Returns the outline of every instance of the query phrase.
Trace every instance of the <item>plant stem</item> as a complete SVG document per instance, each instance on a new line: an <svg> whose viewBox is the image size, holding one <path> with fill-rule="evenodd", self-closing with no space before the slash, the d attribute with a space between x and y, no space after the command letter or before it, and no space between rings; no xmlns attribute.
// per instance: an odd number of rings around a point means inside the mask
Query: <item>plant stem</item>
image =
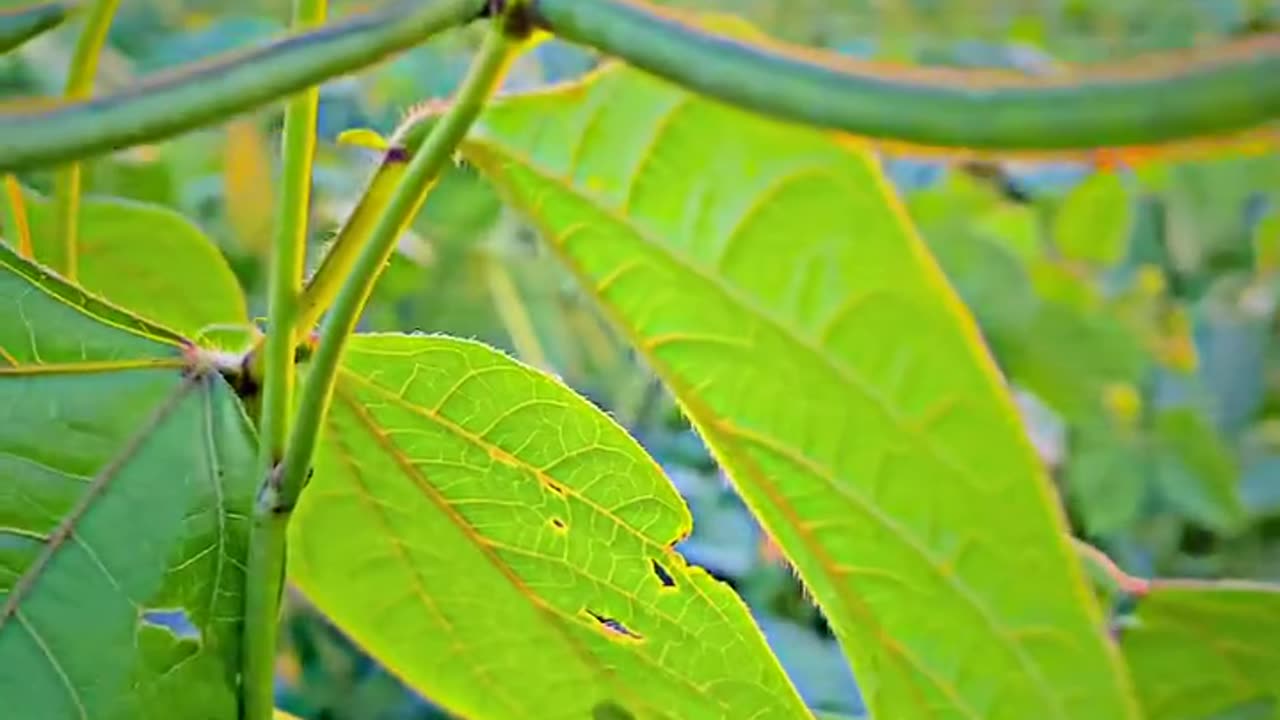
<svg viewBox="0 0 1280 720"><path fill-rule="evenodd" d="M284 552L276 552L271 540L276 521L269 488L274 468L283 457L295 384L294 329L306 252L319 98L319 90L315 86L291 98L286 106L282 141L283 148L280 208L273 242L269 288L268 328L263 367L263 395L259 424L259 447L257 472L263 484L254 515L248 573L260 590L246 594L241 693L242 716L251 720L270 718L274 708L274 666L280 593L284 576ZM297 30L319 27L325 21L327 0L294 0L292 27Z"/></svg>
<svg viewBox="0 0 1280 720"><path fill-rule="evenodd" d="M54 196L55 233L52 243L42 244L38 259L73 282L78 274L78 218L82 179L82 166L77 162L73 162L60 169L55 179ZM87 18L75 49L64 94L68 100L79 100L91 96L101 53L119 0L97 0Z"/></svg>
<svg viewBox="0 0 1280 720"><path fill-rule="evenodd" d="M501 22L496 20L462 86L457 101L406 169L404 177L366 243L329 316L308 373L283 460L269 473L256 507L251 545L245 624L245 676L246 720L264 720L271 715L271 665L274 659L276 627L281 585L284 579L288 523L307 476L323 418L331 398L339 358L376 281L399 236L419 210L429 190L505 70L512 53L512 39ZM272 317L273 334L289 342L286 352L292 357L294 324L277 323Z"/></svg>
<svg viewBox="0 0 1280 720"><path fill-rule="evenodd" d="M367 245L376 224L382 216L402 178L407 164L408 150L398 146L387 150L380 165L366 187L364 194L345 222L317 270L306 284L299 303L299 313L295 322L295 331L299 335L309 332L332 303L359 256L360 250Z"/></svg>
<svg viewBox="0 0 1280 720"><path fill-rule="evenodd" d="M22 189L16 178L11 174L6 174L3 178L3 190L5 211L3 233L21 257L32 260L34 252Z"/></svg>
<svg viewBox="0 0 1280 720"><path fill-rule="evenodd" d="M513 57L515 47L523 36L511 29L518 23L507 23L505 17L494 22L451 107L434 127L406 169L404 177L357 259L350 275L340 290L323 326L317 348L309 364L280 479L280 500L282 508L292 509L310 467L321 426L331 401L341 355L383 267L393 251L398 239L418 212L443 168L449 163L456 148L500 81ZM508 7L508 14L518 13L513 1Z"/></svg>
<svg viewBox="0 0 1280 720"><path fill-rule="evenodd" d="M363 14L304 33L295 33L256 49L225 54L213 60L156 76L116 95L64 104L45 110L0 114L0 171L29 169L162 139L274 101L336 75L363 68L418 43L447 28L463 25L480 16L487 0L404 0L380 11Z"/></svg>
<svg viewBox="0 0 1280 720"><path fill-rule="evenodd" d="M71 2L46 2L8 10L0 11L0 53L4 53L19 47L32 38L58 26L68 19L78 7Z"/></svg>
<svg viewBox="0 0 1280 720"><path fill-rule="evenodd" d="M668 12L636 0L536 0L536 19L558 37L597 49L692 90L769 116L858 135L924 145L971 149L1061 151L1158 143L1242 131L1280 117L1280 37L1273 35L1231 42L1197 58L1186 54L1142 58L1129 64L1081 69L1061 77L1035 78L1016 74L886 66L770 43L746 43L678 21Z"/></svg>

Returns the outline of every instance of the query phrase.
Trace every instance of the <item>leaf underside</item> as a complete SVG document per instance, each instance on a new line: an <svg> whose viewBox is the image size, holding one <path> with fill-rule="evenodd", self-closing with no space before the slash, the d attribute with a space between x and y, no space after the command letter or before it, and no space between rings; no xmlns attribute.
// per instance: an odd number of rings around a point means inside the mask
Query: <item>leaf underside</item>
<svg viewBox="0 0 1280 720"><path fill-rule="evenodd" d="M1201 720L1238 706L1256 703L1270 704L1274 712L1280 712L1280 587L1225 583L1167 582L1158 584L1140 600L1134 622L1123 631L1121 646L1147 717L1174 720Z"/></svg>
<svg viewBox="0 0 1280 720"><path fill-rule="evenodd" d="M401 678L448 709L472 720L530 718L796 718L809 716L734 591L683 561L671 546L690 531L689 511L659 468L617 424L555 379L475 342L436 336L356 336L346 352L311 483L290 529L290 578L325 614Z"/></svg>
<svg viewBox="0 0 1280 720"><path fill-rule="evenodd" d="M174 337L67 284L0 246L0 358L0 669L0 697L8 708L21 708L22 717L116 719L184 717L211 720L235 718L234 676L237 661L252 476L253 439L237 400L217 374L186 373L181 350Z"/></svg>
<svg viewBox="0 0 1280 720"><path fill-rule="evenodd" d="M695 97L635 71L613 66L580 83L506 99L489 108L464 148L464 154L540 227L549 243L666 382L754 512L787 554L840 638L873 717L1048 720L1133 718L1136 713L1117 654L1102 632L1100 612L1071 553L1056 500L972 321L906 219L870 156L860 148L821 132L780 124Z"/></svg>

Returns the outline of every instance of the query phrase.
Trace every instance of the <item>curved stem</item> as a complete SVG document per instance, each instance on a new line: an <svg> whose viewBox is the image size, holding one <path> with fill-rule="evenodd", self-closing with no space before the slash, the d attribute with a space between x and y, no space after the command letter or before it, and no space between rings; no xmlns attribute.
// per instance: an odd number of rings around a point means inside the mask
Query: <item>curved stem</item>
<svg viewBox="0 0 1280 720"><path fill-rule="evenodd" d="M468 23L482 14L487 0L404 0L381 11L368 13L304 33L292 34L257 49L232 53L152 78L116 95L65 104L44 110L0 115L0 171L27 169L116 150L165 138L274 101L336 75L360 69L414 45L443 30Z"/></svg>
<svg viewBox="0 0 1280 720"><path fill-rule="evenodd" d="M19 47L31 39L58 26L68 19L77 7L73 4L66 2L47 2L38 4L0 11L0 53L5 53Z"/></svg>
<svg viewBox="0 0 1280 720"><path fill-rule="evenodd" d="M77 162L73 162L60 169L55 179L54 200L55 233L52 242L43 243L37 252L40 260L73 282L78 274L78 221L83 167ZM91 96L100 54L120 0L97 0L89 14L76 46L64 95L68 100L78 100Z"/></svg>
<svg viewBox="0 0 1280 720"><path fill-rule="evenodd" d="M297 335L309 333L334 300L356 261L362 248L366 246L377 223L390 202L404 174L409 153L402 147L394 147L385 152L381 163L370 180L362 197L343 225L318 268L308 281L300 299L299 312L294 324Z"/></svg>
<svg viewBox="0 0 1280 720"><path fill-rule="evenodd" d="M1126 66L1092 68L1060 77L1039 78L975 71L900 69L772 44L750 44L699 29L638 0L535 0L534 11L540 23L561 38L604 51L642 69L714 98L774 117L863 136L935 146L998 150L1074 150L1152 144L1240 131L1274 120L1280 113L1280 35L1273 34L1238 42L1197 58L1144 58Z"/></svg>
<svg viewBox="0 0 1280 720"><path fill-rule="evenodd" d="M273 469L283 457L295 387L294 328L303 273L308 232L319 98L319 89L313 87L291 98L285 110L280 208L273 245L269 289L268 329L263 367L263 396L259 426L258 476L264 480L255 510L249 560L243 639L241 699L242 716L250 720L268 720L274 709L274 668L280 595L284 578L285 547L276 538L283 538L283 519L277 516L270 486ZM318 27L326 20L327 0L294 0L292 27L301 30Z"/></svg>
<svg viewBox="0 0 1280 720"><path fill-rule="evenodd" d="M349 276L339 292L322 329L317 348L309 364L297 414L289 440L279 484L281 507L292 509L310 467L321 426L331 400L342 353L384 265L394 249L398 239L418 212L439 175L501 79L512 58L518 35L509 30L504 18L495 21L461 87L454 103L432 130L405 170L403 178L360 253ZM507 13L515 13L516 2L510 2Z"/></svg>

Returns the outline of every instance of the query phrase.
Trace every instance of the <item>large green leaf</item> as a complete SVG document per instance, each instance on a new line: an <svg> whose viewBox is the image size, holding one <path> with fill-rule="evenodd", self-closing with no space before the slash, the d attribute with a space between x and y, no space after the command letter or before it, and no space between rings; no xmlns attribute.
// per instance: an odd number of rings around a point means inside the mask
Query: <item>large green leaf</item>
<svg viewBox="0 0 1280 720"><path fill-rule="evenodd" d="M1135 619L1122 635L1122 647L1147 717L1162 720L1201 720L1234 707L1257 702L1271 702L1274 711L1280 712L1280 586L1253 584L1178 582L1156 583L1150 593L1140 599Z"/></svg>
<svg viewBox="0 0 1280 720"><path fill-rule="evenodd" d="M515 719L807 717L803 706L737 596L698 567L689 567L671 547L690 531L689 512L661 470L617 424L556 380L479 343L443 337L375 335L355 337L347 350L310 484L291 527L290 577L325 614L406 682L465 718Z"/></svg>
<svg viewBox="0 0 1280 720"><path fill-rule="evenodd" d="M119 198L87 197L81 201L79 219L79 272L76 281L82 287L140 315L192 337L214 324L247 324L246 303L235 275L217 247L188 219L168 208ZM49 200L29 191L25 193L33 247L37 261L55 238L54 204Z"/></svg>
<svg viewBox="0 0 1280 720"><path fill-rule="evenodd" d="M170 717L220 720L234 718L244 563L253 486L253 439L236 399L218 374L189 368L179 338L88 296L22 259L0 243L0 428L0 696L6 709L26 718L132 719Z"/></svg>
<svg viewBox="0 0 1280 720"><path fill-rule="evenodd" d="M1136 713L1118 657L1101 630L1101 617L1070 550L1060 510L1005 388L966 313L910 225L868 153L817 131L779 124L691 96L634 71L612 67L583 84L503 100L488 110L464 151L543 230L545 237L670 386L752 510L783 548L829 619L853 667L873 717L912 718L1130 718Z"/></svg>

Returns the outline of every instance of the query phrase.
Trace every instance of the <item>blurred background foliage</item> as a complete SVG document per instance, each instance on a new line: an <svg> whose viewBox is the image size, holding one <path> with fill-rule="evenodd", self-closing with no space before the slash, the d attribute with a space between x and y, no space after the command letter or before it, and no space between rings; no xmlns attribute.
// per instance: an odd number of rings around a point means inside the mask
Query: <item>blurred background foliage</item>
<svg viewBox="0 0 1280 720"><path fill-rule="evenodd" d="M883 157L920 231L981 324L993 353L1013 384L1035 443L1061 489L1075 531L1139 575L1280 579L1280 155L1274 147L1115 163L1013 161L966 165L935 157ZM446 175L381 279L363 329L441 332L481 339L557 374L610 412L656 455L690 504L696 529L680 549L741 593L803 695L816 708L857 713L861 706L855 684L824 624L660 386L537 244L536 236L465 166ZM681 0L668 5L742 15L776 37L863 57L918 63L1052 72L1059 63L1115 60L1158 49L1210 47L1232 36L1275 30L1280 21L1280 0ZM195 221L229 259L246 288L254 315L264 314L264 260L272 228L281 110L274 107L157 145L140 147L86 164L86 192L126 197L175 209ZM331 81L322 90L311 251L313 263L358 197L376 158L368 151L334 142L342 130L365 127L388 133L412 104L449 93L464 71L476 34L454 33L356 76ZM151 73L272 37L284 29L286 0L132 0L121 5L101 67L97 91L110 92ZM293 597L289 606L279 672L281 705L306 719L380 720L443 717L428 701L413 695ZM75 37L75 22L0 60L0 101L9 106L60 93ZM595 65L595 57L553 41L522 60L506 86L510 90L570 78ZM383 3L334 0L333 18ZM20 180L48 193L51 175L36 171Z"/></svg>

